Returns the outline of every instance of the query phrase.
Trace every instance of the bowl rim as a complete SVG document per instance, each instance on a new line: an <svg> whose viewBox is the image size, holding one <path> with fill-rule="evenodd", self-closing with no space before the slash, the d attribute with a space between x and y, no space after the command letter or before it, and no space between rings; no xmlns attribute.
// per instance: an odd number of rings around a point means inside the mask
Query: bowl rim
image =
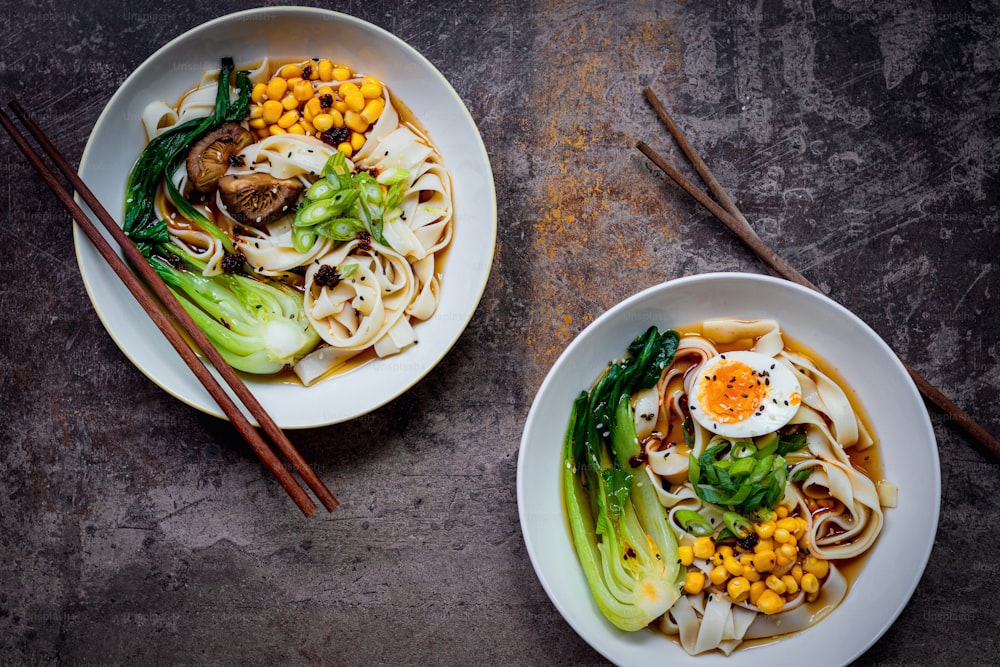
<svg viewBox="0 0 1000 667"><path fill-rule="evenodd" d="M459 110L475 134L474 146L466 146L486 168L484 172L484 195L488 200L482 222L488 237L488 244L482 251L483 273L470 298L471 307L460 317L450 317L456 324L450 340L445 341L436 355L425 362L421 370L366 406L362 411L306 423L278 423L284 429L316 428L351 420L376 410L410 390L438 365L457 343L478 309L489 282L496 251L498 223L498 212L495 181L488 153L472 114L451 83L429 59L404 40L380 26L342 12L323 8L295 6L251 8L221 15L191 28L175 36L149 54L121 84L105 105L95 122L81 155L78 172L81 176L94 158L95 136L121 99L129 94L130 82L139 79L155 68L154 63L167 52L192 39L203 39L223 25L236 21L248 21L258 15L278 15L305 20L318 16L326 20L348 23L357 29L374 33L391 44L436 79L450 97L455 110ZM88 276L84 253L91 244L78 225L73 222L73 237L77 263L88 297L106 332L129 361L148 378L174 398L200 411L222 419L228 419L211 396L207 401L197 395L186 395L183 387L176 388L157 378L156 374L143 363L114 330L108 314L101 308L94 286ZM244 414L256 426L256 419L245 409ZM255 378L243 375L244 381L252 385ZM97 224L101 234L107 234L102 225ZM218 374L208 365L210 371L218 378ZM112 215L120 225L120 216ZM105 270L105 265L94 270Z"/></svg>
<svg viewBox="0 0 1000 667"><path fill-rule="evenodd" d="M541 414L543 396L552 390L559 375L578 351L601 328L658 293L699 283L711 285L724 281L743 280L798 293L806 298L816 299L866 332L873 344L880 348L903 382L901 390L907 392L907 398L922 408L914 418L921 420L920 428L929 436L931 461L926 465L931 478L932 515L927 523L932 529L923 537L920 550L909 554L918 574L909 580L905 590L897 591L897 602L883 618L883 622L838 658L845 665L857 659L879 640L897 619L912 597L926 568L933 548L940 516L941 490L940 460L936 437L925 405L903 362L881 337L857 315L825 294L777 277L753 273L721 271L695 274L671 279L645 288L625 298L599 315L574 337L552 365L539 387L526 417L519 445L516 475L517 483L516 495L521 533L534 571L549 599L572 629L596 651L613 662L620 658L606 645L597 643L586 635L580 619L572 614L560 597L554 583L544 574L542 556L531 529L527 508L529 491L526 485L528 459L525 455L535 423L544 418ZM733 657L711 652L692 656L682 653L685 660L705 664L737 664ZM752 651L782 643L780 639L770 644L742 649ZM611 624L599 618L613 634L618 634ZM565 508L560 505L559 512L565 523ZM813 628L807 628L790 636L799 635ZM551 484L558 487L558 479L552 478ZM646 632L641 634L657 637L657 633ZM622 351L629 341L622 341ZM822 627L822 621L813 627ZM557 493L562 498L561 487Z"/></svg>

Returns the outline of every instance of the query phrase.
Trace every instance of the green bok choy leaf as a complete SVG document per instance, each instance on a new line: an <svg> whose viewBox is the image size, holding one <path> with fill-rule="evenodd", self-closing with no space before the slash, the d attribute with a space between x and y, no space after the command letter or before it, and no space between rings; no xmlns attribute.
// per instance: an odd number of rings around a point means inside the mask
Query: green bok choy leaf
<svg viewBox="0 0 1000 667"><path fill-rule="evenodd" d="M662 333L653 326L629 345L629 356L613 365L589 392L583 391L574 402L564 444L563 492L575 548L597 606L614 625L626 631L640 630L667 611L679 597L683 574L677 555L677 544L664 509L644 470L641 446L636 435L631 394L654 385L673 358L678 344L677 332L669 330Z"/></svg>
<svg viewBox="0 0 1000 667"><path fill-rule="evenodd" d="M302 294L279 282L268 282L240 274L220 274L210 276L176 267L164 258L153 256L148 262L172 290L180 303L228 363L238 370L258 374L270 374L292 365L319 344L319 336L306 318Z"/></svg>
<svg viewBox="0 0 1000 667"><path fill-rule="evenodd" d="M202 135L226 122L243 120L248 114L252 86L246 72L240 71L235 74L237 97L232 102L229 81L235 66L232 58L224 57L221 62L214 110L210 116L190 120L174 127L151 139L141 153L131 172L126 189L123 229L144 256L149 257L157 248L170 241L166 222L157 216L155 210L155 195L162 178L166 181L169 197L182 215L221 240L227 251L232 252L231 242L217 226L194 208L174 187L171 177L190 148Z"/></svg>

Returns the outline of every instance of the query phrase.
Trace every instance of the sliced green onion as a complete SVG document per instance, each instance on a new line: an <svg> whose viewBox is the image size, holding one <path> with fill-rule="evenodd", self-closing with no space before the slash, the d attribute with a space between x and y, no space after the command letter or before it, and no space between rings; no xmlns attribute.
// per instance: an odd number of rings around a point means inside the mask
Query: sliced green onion
<svg viewBox="0 0 1000 667"><path fill-rule="evenodd" d="M358 233L365 230L364 224L359 220L355 218L336 218L315 227L315 231L318 235L338 241L347 241L355 238Z"/></svg>
<svg viewBox="0 0 1000 667"><path fill-rule="evenodd" d="M305 195L308 200L316 201L332 197L334 193L339 190L335 185L324 179L320 179L311 185L306 192Z"/></svg>
<svg viewBox="0 0 1000 667"><path fill-rule="evenodd" d="M749 536L754 530L753 525L746 519L738 513L732 511L723 513L723 520L727 529L736 537L742 540Z"/></svg>
<svg viewBox="0 0 1000 667"><path fill-rule="evenodd" d="M791 478L791 482L799 484L805 481L812 474L813 470L812 468L803 468L794 474Z"/></svg>
<svg viewBox="0 0 1000 667"><path fill-rule="evenodd" d="M352 275L358 270L359 266L357 263L353 262L351 263L339 265L337 269L338 274L342 280L348 278Z"/></svg>
<svg viewBox="0 0 1000 667"><path fill-rule="evenodd" d="M711 535L714 531L714 528L709 521L696 511L690 510L682 509L675 512L674 517L682 529L689 533L699 537Z"/></svg>
<svg viewBox="0 0 1000 667"><path fill-rule="evenodd" d="M757 460L750 456L736 460L730 467L729 472L730 476L734 478L741 478L750 474L755 468L757 464Z"/></svg>

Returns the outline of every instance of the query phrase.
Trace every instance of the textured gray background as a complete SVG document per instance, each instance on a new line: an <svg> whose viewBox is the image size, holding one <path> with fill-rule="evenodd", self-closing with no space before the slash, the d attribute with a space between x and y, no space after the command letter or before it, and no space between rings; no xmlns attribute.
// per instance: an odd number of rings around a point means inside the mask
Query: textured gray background
<svg viewBox="0 0 1000 667"><path fill-rule="evenodd" d="M640 138L663 150L670 143L640 94L642 84L655 87L761 235L811 280L867 321L905 358L993 432L1000 433L998 138L1000 64L998 3L871 0L827 2L629 3L472 1L354 0L329 6L389 29L425 54L455 86L480 127L495 170L499 210L498 249L491 282L468 330L445 361L403 398L355 422L290 435L344 504L337 512L304 519L227 424L177 403L137 371L109 339L91 307L77 269L67 218L5 137L0 158L0 392L0 663L596 664L602 661L562 620L535 579L518 529L514 471L520 432L534 393L557 354L588 322L624 296L661 280L712 270L762 271L753 257L712 219L661 178L632 146ZM234 2L0 2L3 18L0 80L5 100L16 96L47 128L75 163L97 116L116 88L151 51L192 26L245 6ZM943 511L934 552L913 600L883 638L858 661L864 665L995 664L997 653L1000 529L1000 465L931 409L942 455Z"/></svg>

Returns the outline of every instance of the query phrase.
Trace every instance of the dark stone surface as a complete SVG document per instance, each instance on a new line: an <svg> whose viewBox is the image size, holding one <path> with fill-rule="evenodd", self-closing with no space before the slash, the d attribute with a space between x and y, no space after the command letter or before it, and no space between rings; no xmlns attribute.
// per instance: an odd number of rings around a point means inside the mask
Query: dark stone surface
<svg viewBox="0 0 1000 667"><path fill-rule="evenodd" d="M134 368L107 336L88 300L77 269L68 219L8 141L0 159L4 203L0 228L0 663L594 664L602 659L567 627L537 582L521 541L515 497L515 469L520 431L534 393L559 352L589 321L623 297L658 281L710 270L762 271L757 261L728 232L662 178L632 146L640 138L665 151L670 142L640 94L641 85L653 85L763 238L822 289L862 317L915 367L994 433L1000 433L998 143L1000 72L998 3L867 0L828 2L633 3L472 1L350 1L332 6L390 30L425 54L455 86L479 125L495 170L500 217L498 248L491 282L466 334L442 364L405 396L369 416L338 426L290 434L344 504L336 513L304 519L230 428L175 401ZM244 7L238 2L0 2L4 18L0 78L5 99L18 97L75 163L102 107L125 77L161 44L206 20ZM996 664L1000 567L1000 465L932 408L942 459L943 511L935 549L914 598L885 636L858 661L864 665ZM595 279L621 275L625 264L633 280Z"/></svg>

